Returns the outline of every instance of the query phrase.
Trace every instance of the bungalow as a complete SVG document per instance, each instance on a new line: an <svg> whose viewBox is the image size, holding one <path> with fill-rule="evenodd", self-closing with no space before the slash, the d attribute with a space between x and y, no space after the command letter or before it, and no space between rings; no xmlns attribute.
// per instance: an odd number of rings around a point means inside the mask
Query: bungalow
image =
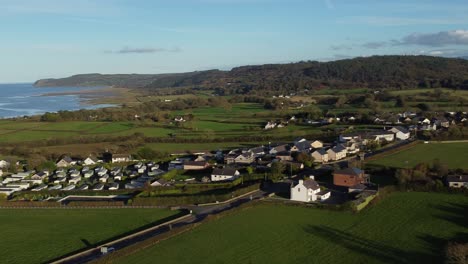
<svg viewBox="0 0 468 264"><path fill-rule="evenodd" d="M55 184L67 182L65 181L67 180L66 177L58 177L60 178L56 178L53 183Z"/></svg>
<svg viewBox="0 0 468 264"><path fill-rule="evenodd" d="M68 182L70 183L68 184L78 184L81 180L82 179L81 176L79 176L71 178Z"/></svg>
<svg viewBox="0 0 468 264"><path fill-rule="evenodd" d="M104 189L104 184L96 184L93 188L93 190L97 190L100 191Z"/></svg>
<svg viewBox="0 0 468 264"><path fill-rule="evenodd" d="M394 141L395 137L394 133L389 131L381 130L383 131L377 131L367 132L364 137L364 138L368 140L381 141L385 140L385 141L389 142Z"/></svg>
<svg viewBox="0 0 468 264"><path fill-rule="evenodd" d="M93 176L94 175L94 171L89 170L91 171L87 171L82 175L86 178L89 178Z"/></svg>
<svg viewBox="0 0 468 264"><path fill-rule="evenodd" d="M119 188L119 184L117 183L114 183L110 184L108 189L111 190L118 190Z"/></svg>
<svg viewBox="0 0 468 264"><path fill-rule="evenodd" d="M105 168L103 167L99 167L101 168L96 168L95 170L98 176L101 177L106 174L107 174L108 170Z"/></svg>
<svg viewBox="0 0 468 264"><path fill-rule="evenodd" d="M240 176L240 172L238 170L231 168L215 168L212 173L211 176L211 181L218 181L233 180L239 177Z"/></svg>
<svg viewBox="0 0 468 264"><path fill-rule="evenodd" d="M99 178L99 181L103 183L106 183L108 181L109 177L109 175L107 174L105 174Z"/></svg>
<svg viewBox="0 0 468 264"><path fill-rule="evenodd" d="M332 148L327 150L327 152L329 160L339 160L345 158L347 153L346 147L340 144Z"/></svg>
<svg viewBox="0 0 468 264"><path fill-rule="evenodd" d="M112 157L111 162L114 163L130 162L131 161L131 157L130 155L122 154L113 154Z"/></svg>
<svg viewBox="0 0 468 264"><path fill-rule="evenodd" d="M83 191L84 190L88 190L89 189L89 185L83 184L85 185L81 185L78 189L78 190Z"/></svg>
<svg viewBox="0 0 468 264"><path fill-rule="evenodd" d="M136 171L140 174L142 174L146 172L147 167L145 165L141 167Z"/></svg>
<svg viewBox="0 0 468 264"><path fill-rule="evenodd" d="M40 185L32 189L32 191L41 191L47 189L47 185L43 184Z"/></svg>
<svg viewBox="0 0 468 264"><path fill-rule="evenodd" d="M114 176L114 181L122 181L123 177L123 173L120 173Z"/></svg>
<svg viewBox="0 0 468 264"><path fill-rule="evenodd" d="M318 149L311 154L314 159L314 162L323 163L324 163L328 162L329 158L328 153L326 150L322 149Z"/></svg>
<svg viewBox="0 0 468 264"><path fill-rule="evenodd" d="M319 199L317 195L319 192L320 194L320 188L319 184L315 181L313 176L306 180L299 180L298 184L294 185L291 185L291 194L290 199L294 201L307 202L313 202L318 200ZM328 198L329 196L329 191L327 192L322 194L321 197L324 200ZM328 193L328 197L327 195L326 193Z"/></svg>
<svg viewBox="0 0 468 264"><path fill-rule="evenodd" d="M69 185L63 188L62 190L65 191L70 191L75 189L76 187L76 185L72 184L73 185Z"/></svg>
<svg viewBox="0 0 468 264"><path fill-rule="evenodd" d="M171 183L166 180L162 178L160 179L159 179L155 181L152 184L151 182L151 186L169 186L170 184Z"/></svg>
<svg viewBox="0 0 468 264"><path fill-rule="evenodd" d="M396 138L400 140L405 140L409 139L410 135L410 131L405 128L400 126L396 126L388 130L390 132L394 133Z"/></svg>
<svg viewBox="0 0 468 264"><path fill-rule="evenodd" d="M183 169L186 170L205 170L203 169L209 168L210 164L208 162L204 161L185 161L183 164Z"/></svg>
<svg viewBox="0 0 468 264"><path fill-rule="evenodd" d="M454 188L468 188L468 175L455 175L451 176L447 176L447 177L446 181L448 186Z"/></svg>
<svg viewBox="0 0 468 264"><path fill-rule="evenodd" d="M54 185L49 187L48 190L50 191L57 190L61 190L62 189L62 185L58 184L60 185Z"/></svg>
<svg viewBox="0 0 468 264"><path fill-rule="evenodd" d="M118 174L121 173L122 169L119 167L114 167L115 168L112 168L110 173L113 177L114 176Z"/></svg>
<svg viewBox="0 0 468 264"><path fill-rule="evenodd" d="M98 159L94 157L90 156L86 158L83 162L84 165L94 165L98 163Z"/></svg>
<svg viewBox="0 0 468 264"><path fill-rule="evenodd" d="M70 158L72 157L66 156L65 156L62 158L58 161L57 160L56 166L60 168L68 167L73 165L77 163L75 162Z"/></svg>
<svg viewBox="0 0 468 264"><path fill-rule="evenodd" d="M0 194L4 194L4 195L8 196L12 194L17 191L18 191L18 190L14 188L10 188L0 187Z"/></svg>
<svg viewBox="0 0 468 264"><path fill-rule="evenodd" d="M359 184L367 183L368 179L366 175L365 176L364 171L363 171L357 168L345 168L347 169L337 171L333 173L333 181L334 185L341 186L350 187Z"/></svg>
<svg viewBox="0 0 468 264"><path fill-rule="evenodd" d="M41 171L43 172L39 172L35 174L32 176L31 177L32 180L45 180L49 175L49 173L47 172Z"/></svg>

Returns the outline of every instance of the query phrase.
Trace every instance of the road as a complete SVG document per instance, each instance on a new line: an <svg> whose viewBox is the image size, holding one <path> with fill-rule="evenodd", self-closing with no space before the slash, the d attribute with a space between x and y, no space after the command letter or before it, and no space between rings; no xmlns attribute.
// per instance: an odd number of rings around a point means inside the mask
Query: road
<svg viewBox="0 0 468 264"><path fill-rule="evenodd" d="M170 231L170 228L175 228L194 223L203 221L208 215L221 213L237 207L245 203L262 198L268 195L268 193L260 190L249 195L240 197L228 203L221 203L212 205L202 206L193 205L183 206L180 208L190 210L194 213L188 217L176 222L171 223L171 227L168 225L163 225L155 230L144 231L140 234L134 237L120 241L106 243L107 246L112 247L116 250L119 250L134 244ZM77 263L86 263L99 258L103 256L99 248L94 248L85 254L64 260L58 260L52 263L74 264Z"/></svg>

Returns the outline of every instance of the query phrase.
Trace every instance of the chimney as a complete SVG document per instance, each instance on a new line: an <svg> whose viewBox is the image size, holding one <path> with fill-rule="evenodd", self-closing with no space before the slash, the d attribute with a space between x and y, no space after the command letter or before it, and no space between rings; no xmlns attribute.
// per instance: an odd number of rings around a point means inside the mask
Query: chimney
<svg viewBox="0 0 468 264"><path fill-rule="evenodd" d="M301 184L303 184L303 180L299 180L299 184L303 185Z"/></svg>
<svg viewBox="0 0 468 264"><path fill-rule="evenodd" d="M310 179L315 180L315 176L314 175L310 175L309 177Z"/></svg>

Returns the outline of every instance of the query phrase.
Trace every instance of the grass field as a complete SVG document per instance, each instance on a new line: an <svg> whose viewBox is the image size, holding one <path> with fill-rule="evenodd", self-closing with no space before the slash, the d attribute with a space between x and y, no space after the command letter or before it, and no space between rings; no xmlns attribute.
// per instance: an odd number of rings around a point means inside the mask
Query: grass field
<svg viewBox="0 0 468 264"><path fill-rule="evenodd" d="M247 209L237 213L203 225L187 233L158 244L121 259L117 259L116 263L152 263L156 260L161 263L329 263L442 263L443 249L447 240L462 236L467 237L467 218L468 197L457 195L426 193L395 193L375 206L357 214L308 208L296 207L265 205Z"/></svg>
<svg viewBox="0 0 468 264"><path fill-rule="evenodd" d="M0 214L0 229L2 233L2 238L0 243L1 263L44 263L61 256L87 247L131 231L173 215L178 212L159 209L72 209L68 210L54 209L1 209Z"/></svg>
<svg viewBox="0 0 468 264"><path fill-rule="evenodd" d="M431 163L434 159L438 159L450 168L459 168L468 169L468 159L467 155L468 151L468 142L458 143L436 143L432 142L428 144L418 144L411 148L392 154L380 157L376 157L376 159L368 162L370 164L401 168L411 168L419 163L424 162Z"/></svg>

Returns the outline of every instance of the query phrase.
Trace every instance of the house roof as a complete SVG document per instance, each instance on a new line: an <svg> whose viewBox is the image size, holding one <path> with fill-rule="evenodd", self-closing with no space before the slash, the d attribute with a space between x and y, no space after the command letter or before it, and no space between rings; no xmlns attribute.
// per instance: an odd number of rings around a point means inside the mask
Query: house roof
<svg viewBox="0 0 468 264"><path fill-rule="evenodd" d="M112 158L128 158L131 156L127 154L114 154L113 153Z"/></svg>
<svg viewBox="0 0 468 264"><path fill-rule="evenodd" d="M357 184L348 188L351 189L358 189L363 190L367 188L367 186L363 184Z"/></svg>
<svg viewBox="0 0 468 264"><path fill-rule="evenodd" d="M303 184L307 189L311 189L316 190L320 188L318 183L314 180L312 179L308 179L304 181Z"/></svg>
<svg viewBox="0 0 468 264"><path fill-rule="evenodd" d="M339 152L346 150L346 146L345 148L344 146L340 144L336 146L331 149L333 151L336 153Z"/></svg>
<svg viewBox="0 0 468 264"><path fill-rule="evenodd" d="M204 167L206 165L206 161L186 161L182 164L189 166L200 166Z"/></svg>
<svg viewBox="0 0 468 264"><path fill-rule="evenodd" d="M324 149L319 149L313 152L316 152L321 155L322 155L322 156L327 154L327 151Z"/></svg>
<svg viewBox="0 0 468 264"><path fill-rule="evenodd" d="M450 175L452 176L447 176L447 181L450 182L468 182L468 175Z"/></svg>
<svg viewBox="0 0 468 264"><path fill-rule="evenodd" d="M236 169L232 168L215 168L212 173L212 175L218 175L231 176L235 176L237 171Z"/></svg>
<svg viewBox="0 0 468 264"><path fill-rule="evenodd" d="M394 127L394 128L401 132L407 134L405 133L409 133L409 130L405 128L400 126L398 126Z"/></svg>
<svg viewBox="0 0 468 264"><path fill-rule="evenodd" d="M70 163L74 160L70 159L72 158L68 156L66 156L62 157L59 161L59 162L63 160L64 161L68 163Z"/></svg>
<svg viewBox="0 0 468 264"><path fill-rule="evenodd" d="M354 168L348 168L334 172L337 174L342 174L355 176L359 176L364 172L358 168L352 167Z"/></svg>

